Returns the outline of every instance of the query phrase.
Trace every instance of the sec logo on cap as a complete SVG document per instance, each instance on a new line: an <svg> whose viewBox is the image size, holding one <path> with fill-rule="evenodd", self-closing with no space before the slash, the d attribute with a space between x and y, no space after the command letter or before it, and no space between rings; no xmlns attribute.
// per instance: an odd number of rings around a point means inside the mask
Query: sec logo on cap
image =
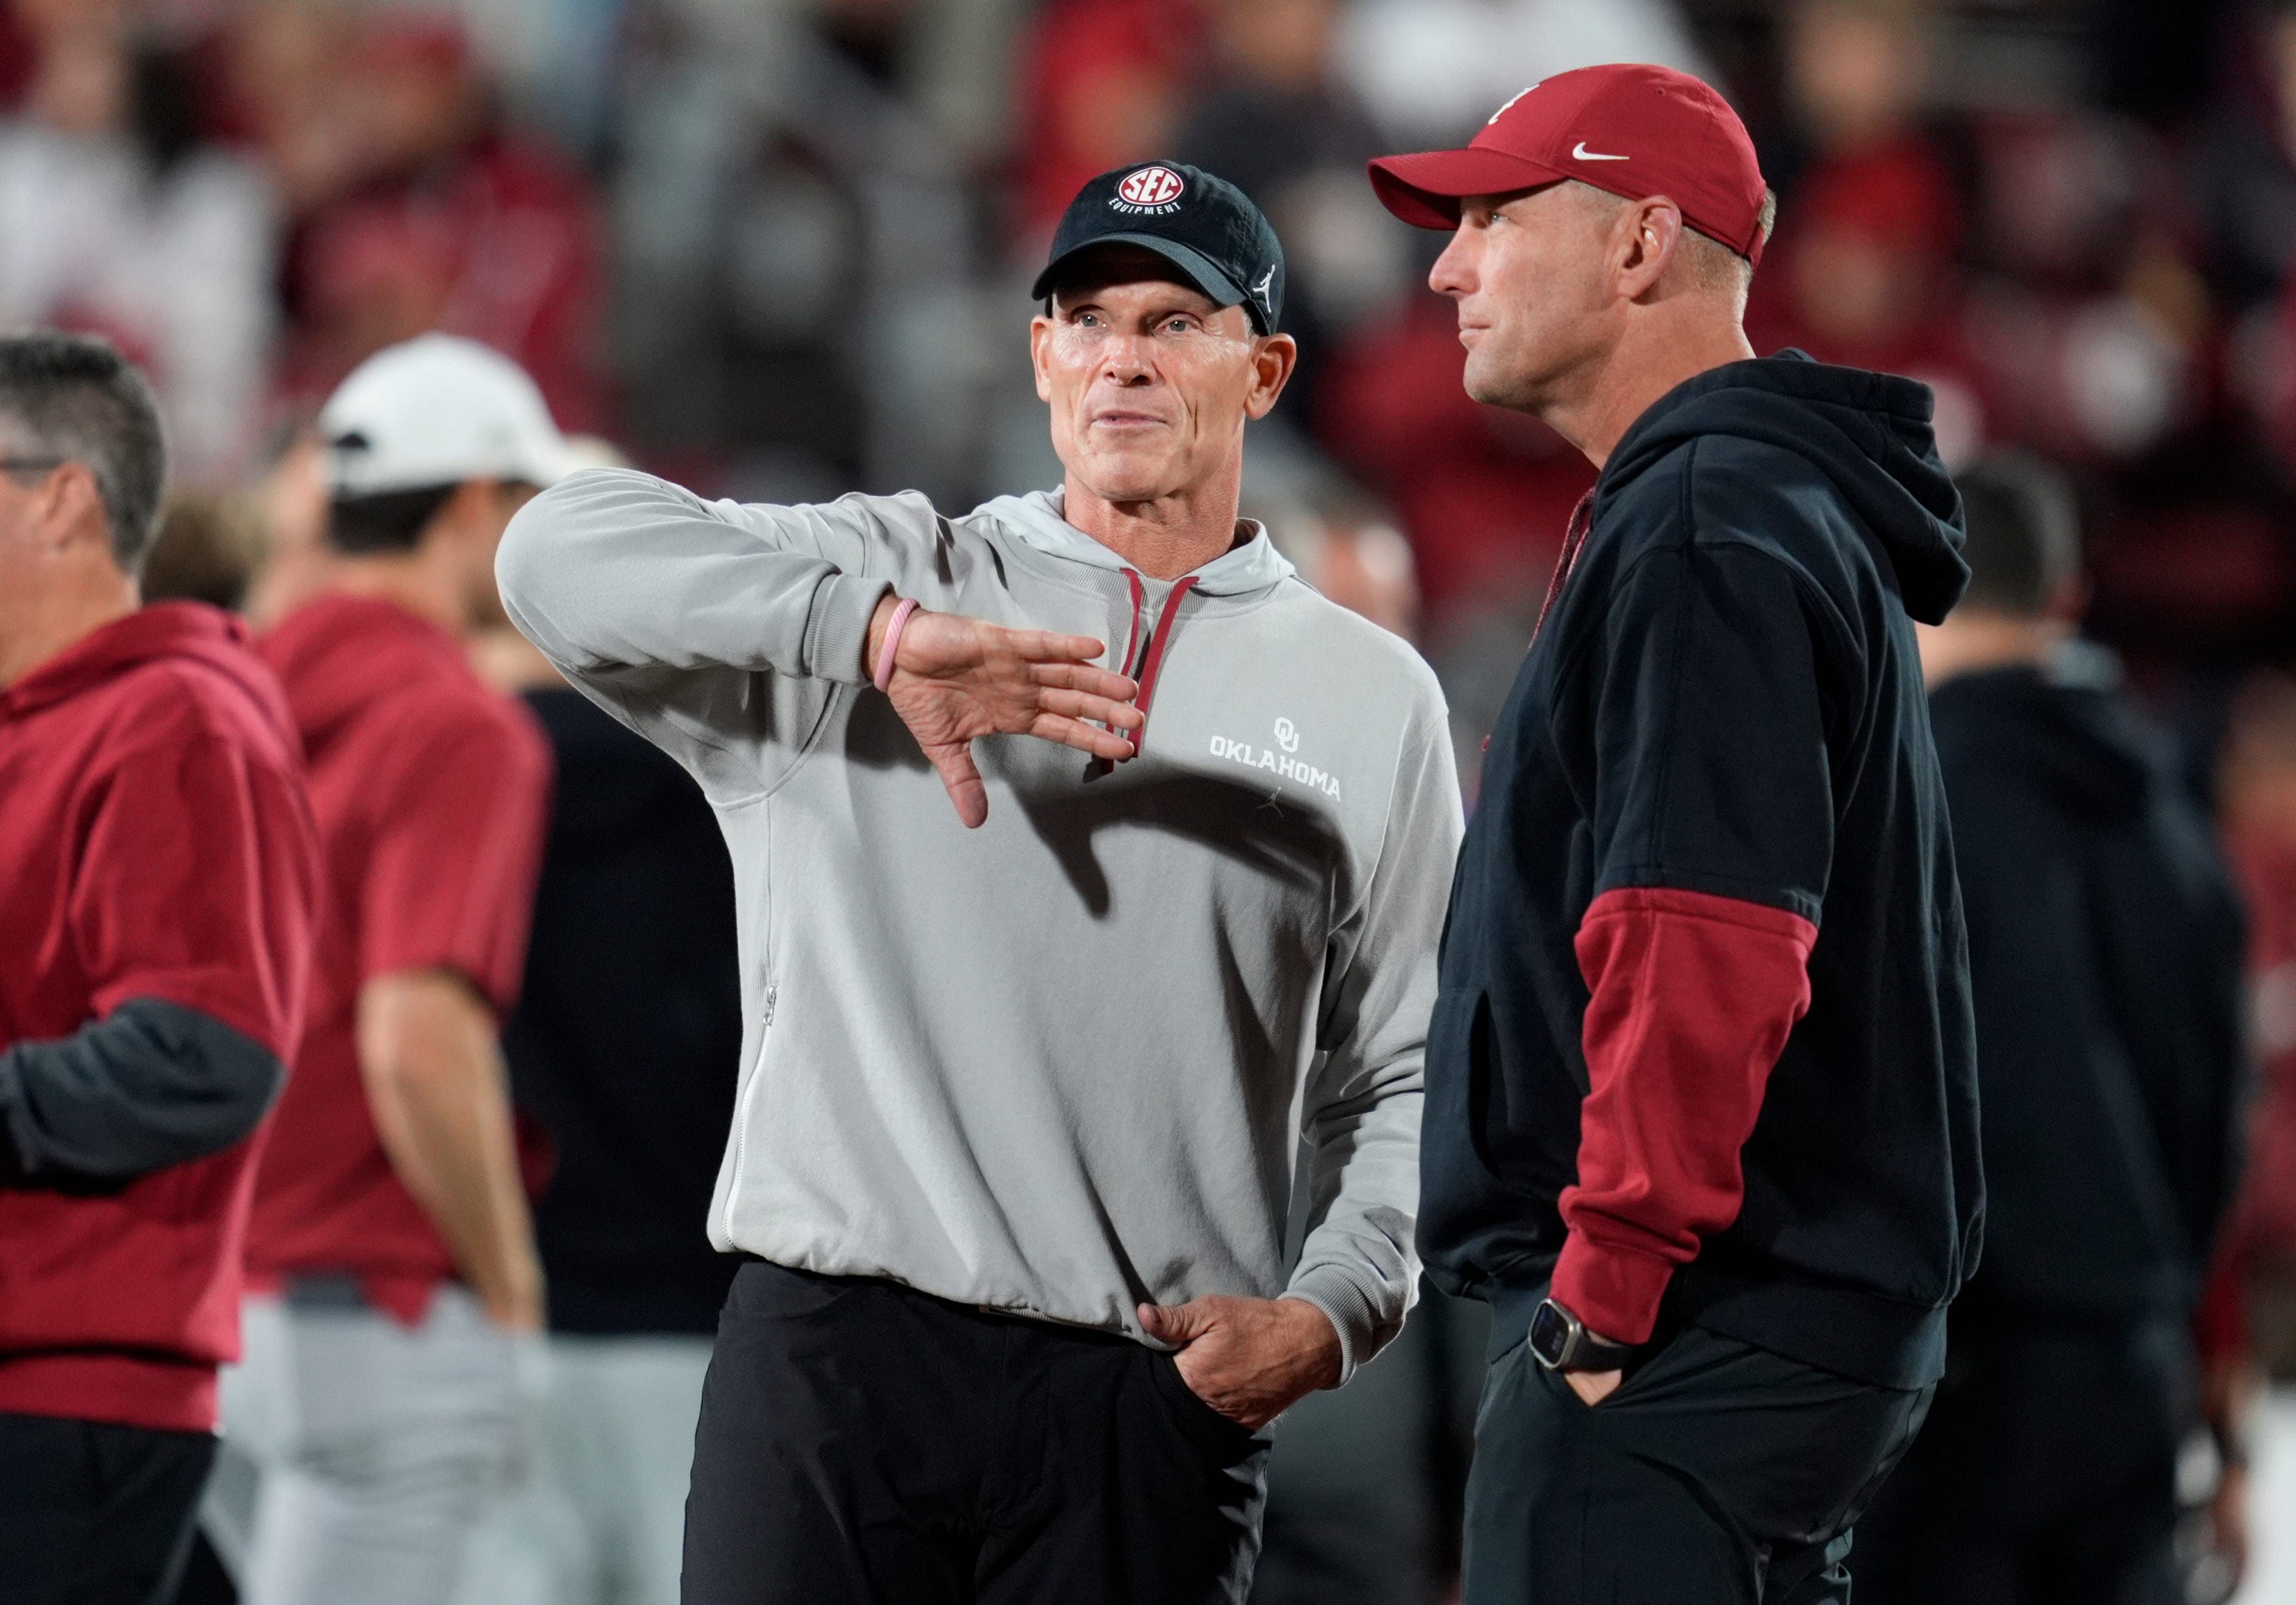
<svg viewBox="0 0 2296 1605"><path fill-rule="evenodd" d="M1151 166L1138 170L1126 176L1118 185L1118 195L1126 202L1139 208L1162 208L1177 201L1186 186L1180 175L1163 166Z"/></svg>

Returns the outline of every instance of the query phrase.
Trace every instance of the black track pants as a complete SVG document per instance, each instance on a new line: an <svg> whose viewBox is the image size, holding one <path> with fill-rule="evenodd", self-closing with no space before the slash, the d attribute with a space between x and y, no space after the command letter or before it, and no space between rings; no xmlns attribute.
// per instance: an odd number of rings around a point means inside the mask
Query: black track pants
<svg viewBox="0 0 2296 1605"><path fill-rule="evenodd" d="M1171 1358L1119 1337L979 1312L879 1281L816 1276L753 1260L740 1271L725 1307L703 1395L687 1515L683 1596L686 1605L1242 1605L1257 1557L1267 1439L1223 1418L1186 1389Z"/></svg>
<svg viewBox="0 0 2296 1605"><path fill-rule="evenodd" d="M215 1436L0 1412L0 1600L10 1605L164 1605L171 1600L192 1542L193 1519L217 1447Z"/></svg>
<svg viewBox="0 0 2296 1605"><path fill-rule="evenodd" d="M1956 1335L1951 1367L1921 1438L1860 1525L1858 1605L2180 1605L2185 1594L2176 1557L2177 1461L2182 1430L2197 1417L2194 1367L2185 1322L2172 1317L2121 1330L2042 1329Z"/></svg>
<svg viewBox="0 0 2296 1605"><path fill-rule="evenodd" d="M1562 1379L1537 1365L1520 1341L1492 1363L1479 1412L1464 1540L1465 1605L1848 1605L1849 1528L1919 1429L1931 1389L1891 1390L1856 1381L1694 1328L1681 1331L1598 1406L1586 1406Z"/></svg>

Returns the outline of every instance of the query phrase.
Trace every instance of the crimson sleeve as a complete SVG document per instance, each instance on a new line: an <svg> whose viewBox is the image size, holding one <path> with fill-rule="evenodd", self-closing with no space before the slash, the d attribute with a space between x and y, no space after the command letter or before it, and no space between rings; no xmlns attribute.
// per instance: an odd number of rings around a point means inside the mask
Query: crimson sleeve
<svg viewBox="0 0 2296 1605"><path fill-rule="evenodd" d="M1702 1236L1729 1225L1742 1200L1741 1151L1754 1128L1768 1074L1810 999L1806 964L1817 932L1810 921L1782 910L1710 894L1655 888L1613 890L1595 901L1575 940L1578 957L1591 994L1583 1032L1590 1088L1582 1108L1578 1182L1562 1192L1559 1207L1569 1232L1554 1276L1553 1295L1600 1335L1627 1343L1646 1341L1674 1267L1695 1257Z"/></svg>
<svg viewBox="0 0 2296 1605"><path fill-rule="evenodd" d="M471 981L499 1015L507 1015L519 994L548 815L552 768L546 745L522 708L506 702L500 709L456 706L427 710L401 733L398 757L376 806L374 833L360 892L359 962L363 979L404 970L449 969Z"/></svg>
<svg viewBox="0 0 2296 1605"><path fill-rule="evenodd" d="M131 998L157 999L208 1015L286 1060L299 1039L318 884L316 834L299 781L261 762L224 733L199 730L152 741L120 757L102 779L75 862L70 905L70 933L99 1020Z"/></svg>
<svg viewBox="0 0 2296 1605"><path fill-rule="evenodd" d="M1594 722L1591 826L1595 894L1574 942L1589 998L1581 1035L1589 1088L1582 1105L1578 1179L1559 1199L1567 1234L1554 1281L1554 1296L1603 1337L1645 1341L1673 1271L1736 1219L1743 1199L1741 1152L1759 1118L1768 1077L1810 997L1807 967L1831 870L1835 797L1828 735L1837 711L1823 696L1831 622L1801 579L1774 554L1726 536L1691 538L1651 551L1624 575L1580 669L1590 693L1578 704Z"/></svg>

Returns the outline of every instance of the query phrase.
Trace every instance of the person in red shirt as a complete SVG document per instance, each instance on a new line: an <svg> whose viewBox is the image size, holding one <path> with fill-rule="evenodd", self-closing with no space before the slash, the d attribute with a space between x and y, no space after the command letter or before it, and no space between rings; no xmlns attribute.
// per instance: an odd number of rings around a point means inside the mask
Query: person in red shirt
<svg viewBox="0 0 2296 1605"><path fill-rule="evenodd" d="M172 1599L216 1445L217 1367L238 1352L241 1254L258 1139L301 1027L319 865L297 740L278 686L227 615L193 602L140 608L137 575L155 528L167 459L155 403L144 380L109 345L58 334L0 339L0 1594L14 1605Z"/></svg>
<svg viewBox="0 0 2296 1605"><path fill-rule="evenodd" d="M254 1605L419 1605L447 1597L464 1539L513 1446L522 1359L542 1326L542 1287L496 1036L521 980L552 778L544 735L522 706L484 687L468 664L462 633L500 619L493 553L512 512L565 467L566 449L533 382L508 359L465 340L431 334L381 352L351 374L320 414L332 491L326 585L259 643L282 680L307 749L328 894L316 954L311 1020L258 1175L250 1249L249 1357L226 1381L226 1430L259 1469L250 1530L217 1546L240 1552L241 1594Z"/></svg>

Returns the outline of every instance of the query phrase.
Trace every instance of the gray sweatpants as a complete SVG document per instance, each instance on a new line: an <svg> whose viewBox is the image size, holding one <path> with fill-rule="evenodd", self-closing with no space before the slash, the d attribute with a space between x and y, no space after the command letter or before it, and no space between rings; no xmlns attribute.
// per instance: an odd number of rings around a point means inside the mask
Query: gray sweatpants
<svg viewBox="0 0 2296 1605"><path fill-rule="evenodd" d="M539 1347L493 1326L466 1289L440 1288L422 1322L412 1329L348 1298L322 1305L251 1297L243 1306L243 1361L223 1374L224 1429L232 1463L220 1470L203 1514L212 1542L236 1576L244 1605L450 1605L472 1533L503 1491L521 1453L523 1350Z"/></svg>
<svg viewBox="0 0 2296 1605"><path fill-rule="evenodd" d="M489 1518L472 1544L459 1605L678 1605L684 1521L703 1382L711 1358L711 1339L688 1336L589 1337L554 1334L549 1340L549 1390L543 1409L534 1475Z"/></svg>

